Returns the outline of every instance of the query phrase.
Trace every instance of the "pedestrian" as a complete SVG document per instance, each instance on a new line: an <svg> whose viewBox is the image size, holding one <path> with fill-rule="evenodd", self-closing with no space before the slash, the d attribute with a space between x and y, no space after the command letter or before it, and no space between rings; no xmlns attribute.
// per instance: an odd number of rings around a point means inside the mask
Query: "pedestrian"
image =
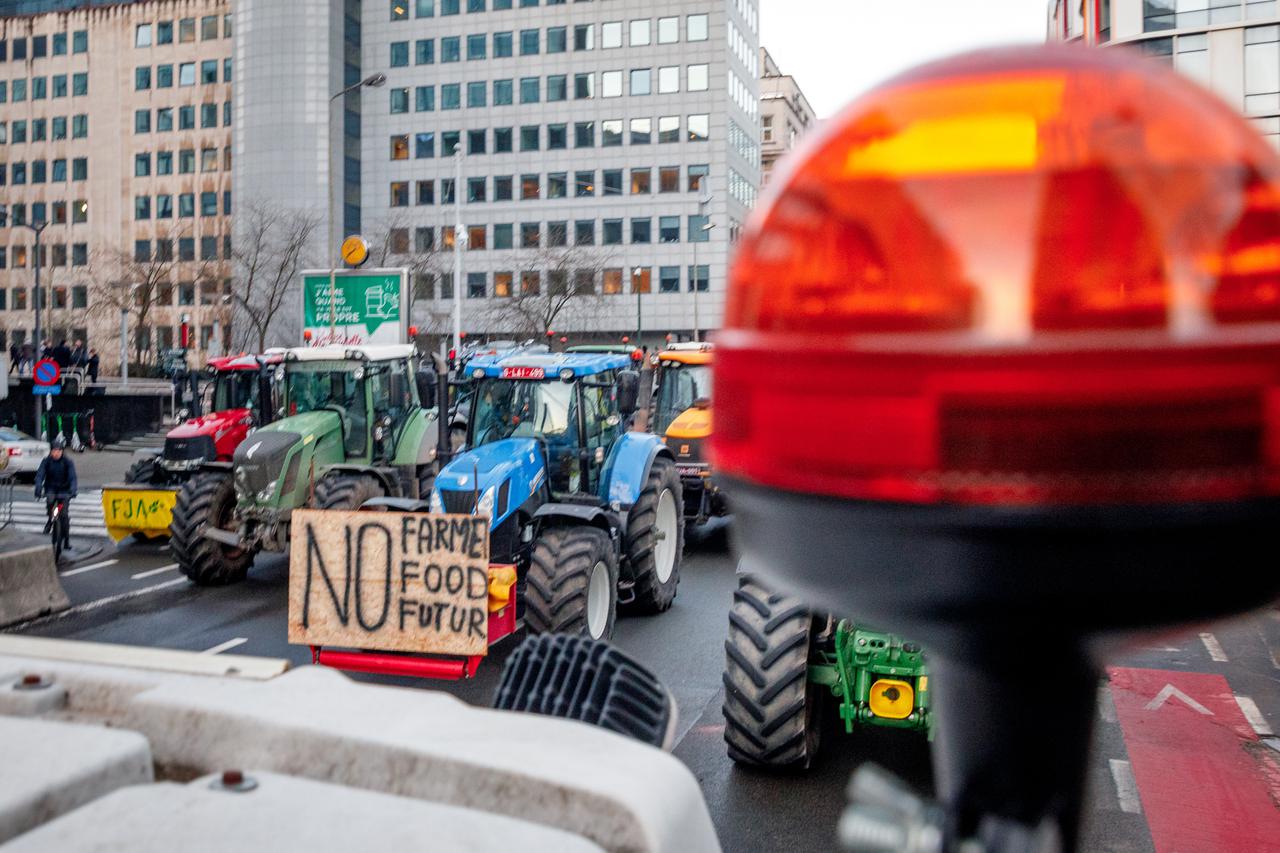
<svg viewBox="0 0 1280 853"><path fill-rule="evenodd" d="M88 355L83 340L77 339L74 344L71 354L71 367L82 368L87 364Z"/></svg>
<svg viewBox="0 0 1280 853"><path fill-rule="evenodd" d="M24 341L21 346L20 363L21 361L20 373L24 374L30 373L33 368L35 352L34 345L29 341Z"/></svg>
<svg viewBox="0 0 1280 853"><path fill-rule="evenodd" d="M15 342L9 346L9 360L10 358L9 372L12 373L18 370L21 355L21 351L17 343Z"/></svg>
<svg viewBox="0 0 1280 853"><path fill-rule="evenodd" d="M88 374L91 382L97 383L98 379L99 363L99 356L96 349L90 348L87 364Z"/></svg>
<svg viewBox="0 0 1280 853"><path fill-rule="evenodd" d="M65 371L71 364L72 352L65 339L61 339L56 346L51 349L51 356L61 370Z"/></svg>

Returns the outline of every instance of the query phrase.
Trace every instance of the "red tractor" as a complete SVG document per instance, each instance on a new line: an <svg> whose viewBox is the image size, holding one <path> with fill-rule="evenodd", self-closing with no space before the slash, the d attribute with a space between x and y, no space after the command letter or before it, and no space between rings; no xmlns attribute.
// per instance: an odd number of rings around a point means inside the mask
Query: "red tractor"
<svg viewBox="0 0 1280 853"><path fill-rule="evenodd" d="M168 433L162 452L138 458L126 473L125 483L158 486L178 486L203 464L214 462L231 462L233 452L252 428L270 422L274 415L271 387L273 368L281 361L278 355L238 355L211 359L204 373L212 385L208 412L185 420Z"/></svg>

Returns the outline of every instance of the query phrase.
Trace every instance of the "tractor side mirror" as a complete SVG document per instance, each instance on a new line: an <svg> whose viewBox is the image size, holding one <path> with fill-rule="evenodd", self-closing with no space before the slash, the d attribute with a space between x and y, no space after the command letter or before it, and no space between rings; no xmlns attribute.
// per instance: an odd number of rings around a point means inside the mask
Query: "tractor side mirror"
<svg viewBox="0 0 1280 853"><path fill-rule="evenodd" d="M617 380L617 401L620 412L625 416L629 416L637 412L640 386L640 378L637 372L629 370L623 370L618 373Z"/></svg>
<svg viewBox="0 0 1280 853"><path fill-rule="evenodd" d="M436 384L434 375L426 372L415 373L415 380L421 405L425 408L432 408L436 406Z"/></svg>

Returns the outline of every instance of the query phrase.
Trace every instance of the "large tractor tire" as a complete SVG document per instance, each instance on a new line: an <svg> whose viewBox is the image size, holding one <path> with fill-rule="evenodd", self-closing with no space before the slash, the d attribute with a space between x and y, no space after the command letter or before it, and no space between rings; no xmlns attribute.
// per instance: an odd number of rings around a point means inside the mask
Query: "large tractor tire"
<svg viewBox="0 0 1280 853"><path fill-rule="evenodd" d="M654 459L645 487L628 515L625 548L634 578L634 599L629 603L636 612L653 613L667 610L675 598L678 585L684 533L682 485L674 464L668 459L661 457Z"/></svg>
<svg viewBox="0 0 1280 853"><path fill-rule="evenodd" d="M582 526L545 529L534 544L524 592L525 622L531 634L577 634L603 640L611 639L616 621L618 570L615 554L608 535L600 529Z"/></svg>
<svg viewBox="0 0 1280 853"><path fill-rule="evenodd" d="M799 599L771 592L753 577L741 578L729 615L729 634L726 643L726 668L723 676L725 732L729 758L741 764L778 769L807 769L816 755L820 739L822 698L821 687L808 681L807 673L812 643L814 619L809 609Z"/></svg>
<svg viewBox="0 0 1280 853"><path fill-rule="evenodd" d="M162 485L166 481L165 472L160 466L157 457L140 457L132 463L125 475L125 484L145 484Z"/></svg>
<svg viewBox="0 0 1280 853"><path fill-rule="evenodd" d="M356 510L366 501L372 498L385 496L386 492L380 481L374 477L366 475L334 474L323 477L315 486L315 508L325 510Z"/></svg>
<svg viewBox="0 0 1280 853"><path fill-rule="evenodd" d="M199 586L221 586L243 581L255 554L251 549L232 547L204 536L203 531L208 527L236 530L235 513L236 498L231 474L206 472L193 475L180 489L172 514L170 547L182 573Z"/></svg>

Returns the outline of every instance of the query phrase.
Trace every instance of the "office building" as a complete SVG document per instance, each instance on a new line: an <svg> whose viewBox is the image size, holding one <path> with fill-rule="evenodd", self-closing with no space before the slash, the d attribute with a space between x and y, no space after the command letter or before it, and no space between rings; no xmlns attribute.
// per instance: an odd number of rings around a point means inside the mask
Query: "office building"
<svg viewBox="0 0 1280 853"><path fill-rule="evenodd" d="M761 155L762 167L762 183L767 183L777 160L795 148L801 136L816 126L817 118L794 77L783 73L766 49L760 48Z"/></svg>

